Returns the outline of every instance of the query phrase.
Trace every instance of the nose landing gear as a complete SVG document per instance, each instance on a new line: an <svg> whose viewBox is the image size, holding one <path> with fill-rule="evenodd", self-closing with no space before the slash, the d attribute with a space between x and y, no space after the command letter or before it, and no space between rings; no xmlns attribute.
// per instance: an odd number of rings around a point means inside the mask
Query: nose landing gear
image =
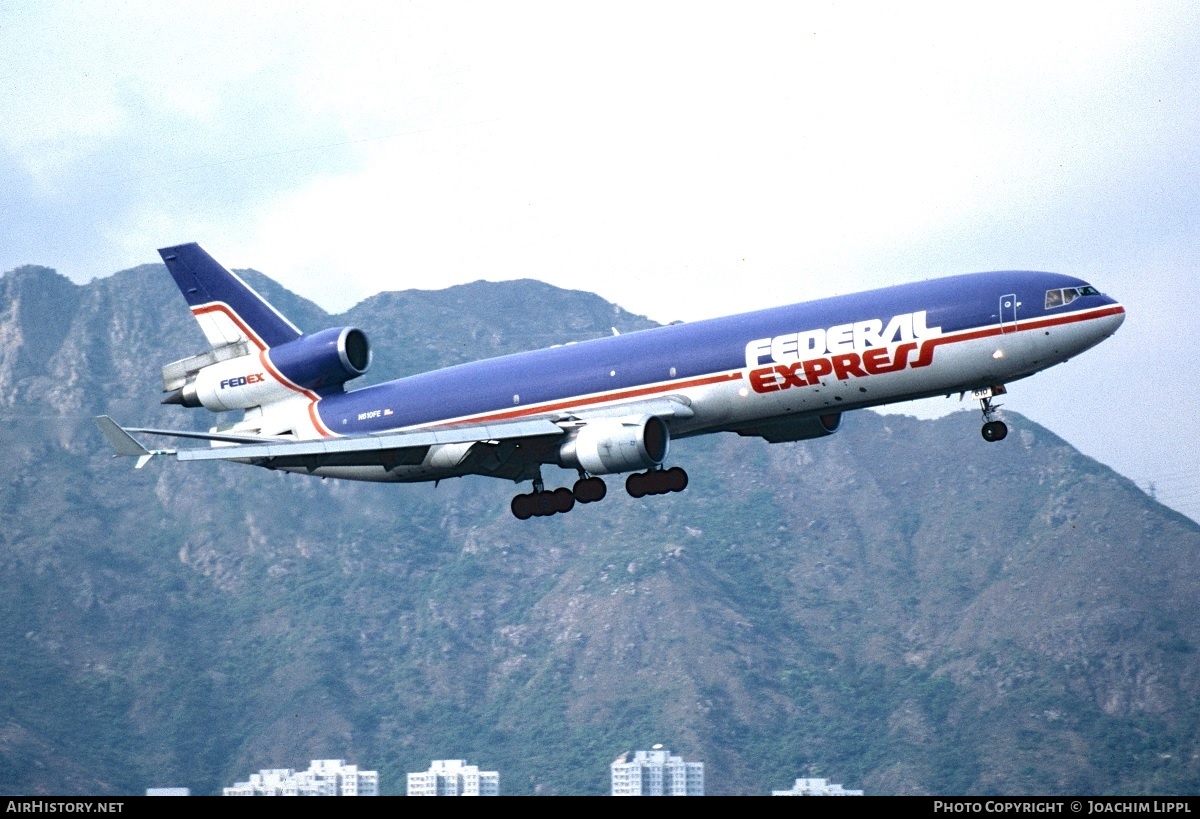
<svg viewBox="0 0 1200 819"><path fill-rule="evenodd" d="M1007 436L1008 432L1007 426L1003 421L989 421L983 425L981 431L982 436L986 441L993 442L1002 440Z"/></svg>
<svg viewBox="0 0 1200 819"><path fill-rule="evenodd" d="M1006 388L1002 385L995 385L990 387L975 391L973 395L980 400L984 423L981 430L982 437L989 442L996 442L1004 439L1008 433L1008 428L1006 424L995 417L998 409L1002 405L992 403L992 398L1006 393Z"/></svg>

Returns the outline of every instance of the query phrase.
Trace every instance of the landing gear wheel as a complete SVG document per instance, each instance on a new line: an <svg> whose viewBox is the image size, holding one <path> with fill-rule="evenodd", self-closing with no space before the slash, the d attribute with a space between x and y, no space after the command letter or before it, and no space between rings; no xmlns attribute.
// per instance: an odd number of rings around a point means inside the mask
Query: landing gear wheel
<svg viewBox="0 0 1200 819"><path fill-rule="evenodd" d="M513 515L520 520L526 520L533 516L534 510L531 496L527 494L519 494L514 496L511 502L511 510Z"/></svg>
<svg viewBox="0 0 1200 819"><path fill-rule="evenodd" d="M533 495L534 514L541 517L553 515L558 511L557 504L557 499L554 492L540 491Z"/></svg>
<svg viewBox="0 0 1200 819"><path fill-rule="evenodd" d="M686 488L689 480L686 471L679 467L673 467L666 470L660 469L653 469L646 472L634 473L627 478L626 485L627 492L634 498L640 498L649 495L660 495L672 492L679 492Z"/></svg>
<svg viewBox="0 0 1200 819"><path fill-rule="evenodd" d="M576 499L570 490L563 488L551 491L536 491L531 493L516 495L511 502L511 510L514 516L520 520L526 520L532 517L546 517L561 513L567 513L575 507Z"/></svg>
<svg viewBox="0 0 1200 819"><path fill-rule="evenodd" d="M983 438L989 442L994 442L1002 440L1007 436L1008 432L1007 425L1001 421L989 421L983 425L981 432Z"/></svg>
<svg viewBox="0 0 1200 819"><path fill-rule="evenodd" d="M573 486L574 499L580 503L589 503L601 501L607 495L607 487L603 480L597 477L579 479Z"/></svg>
<svg viewBox="0 0 1200 819"><path fill-rule="evenodd" d="M667 489L672 492L681 492L688 486L689 478L685 470L677 466L666 470L665 476Z"/></svg>
<svg viewBox="0 0 1200 819"><path fill-rule="evenodd" d="M574 508L576 500L572 492L564 487L555 490L551 493L546 493L552 495L555 503L555 511L559 513L565 513L569 512Z"/></svg>

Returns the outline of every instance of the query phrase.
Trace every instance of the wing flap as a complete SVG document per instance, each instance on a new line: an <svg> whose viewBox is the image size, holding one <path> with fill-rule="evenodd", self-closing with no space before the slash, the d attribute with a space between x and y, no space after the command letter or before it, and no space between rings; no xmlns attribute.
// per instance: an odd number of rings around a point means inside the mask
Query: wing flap
<svg viewBox="0 0 1200 819"><path fill-rule="evenodd" d="M563 418L584 421L600 418L621 417L633 415L653 415L669 421L673 419L686 420L695 416L690 400L683 396L667 396L636 401L627 401L604 406L576 409L564 414Z"/></svg>

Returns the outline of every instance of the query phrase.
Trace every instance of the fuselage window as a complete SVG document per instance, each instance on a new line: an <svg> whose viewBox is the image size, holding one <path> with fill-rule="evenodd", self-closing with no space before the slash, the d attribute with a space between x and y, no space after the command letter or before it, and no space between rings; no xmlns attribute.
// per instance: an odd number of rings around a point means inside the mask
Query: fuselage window
<svg viewBox="0 0 1200 819"><path fill-rule="evenodd" d="M1050 309L1063 305L1063 299L1062 290L1050 290L1046 292L1045 305L1045 309Z"/></svg>

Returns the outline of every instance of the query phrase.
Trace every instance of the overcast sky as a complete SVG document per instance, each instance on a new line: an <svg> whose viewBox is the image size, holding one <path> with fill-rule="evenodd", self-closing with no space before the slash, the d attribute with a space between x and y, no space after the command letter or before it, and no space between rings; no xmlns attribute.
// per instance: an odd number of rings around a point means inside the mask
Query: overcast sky
<svg viewBox="0 0 1200 819"><path fill-rule="evenodd" d="M1117 336L1071 363L1012 386L1005 405L1034 419L1199 520L1200 363L1189 351L1200 325L1191 304L1200 247L1200 5L1193 3L728 3L355 3L14 2L0 6L0 271L28 263L48 265L80 282L157 259L156 247L196 240L229 267L254 267L334 312L378 291L525 277L592 292L660 321L688 320L941 275L987 269L1042 268L1079 275L1126 303L1130 316ZM958 407L956 400L901 407L925 416Z"/></svg>

